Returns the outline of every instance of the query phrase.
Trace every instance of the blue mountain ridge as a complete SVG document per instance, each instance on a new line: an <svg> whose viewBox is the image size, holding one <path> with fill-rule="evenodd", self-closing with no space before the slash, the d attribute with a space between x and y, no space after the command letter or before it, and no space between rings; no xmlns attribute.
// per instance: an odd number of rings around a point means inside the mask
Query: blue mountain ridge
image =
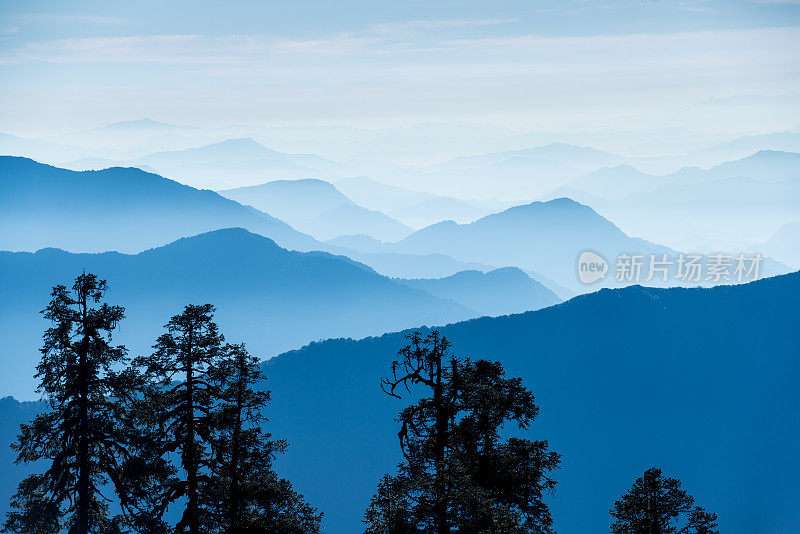
<svg viewBox="0 0 800 534"><path fill-rule="evenodd" d="M282 221L263 213L225 198L210 190L200 190L157 175L133 168L113 168L96 171L77 172L42 164L26 158L2 156L0 160L0 224L5 229L0 238L0 250L35 250L42 247L50 246L79 251L119 250L125 252L136 252L167 243L179 238L221 228L240 227L270 237L283 247L300 250L325 248L310 236L298 232Z"/></svg>
<svg viewBox="0 0 800 534"><path fill-rule="evenodd" d="M51 248L32 253L0 252L0 331L9 332L5 352L15 355L3 357L5 371L0 378L0 392L31 395L33 388L32 374L46 322L37 313L46 305L51 286L69 283L84 270L109 280L109 301L126 307L128 315L116 337L134 352L148 351L166 321L186 304L214 303L219 308L218 319L232 339L247 339L251 352L265 358L315 340L341 336L361 337L412 326L422 321L440 325L478 315L455 301L434 297L428 293L399 284L346 257L322 252L303 253L284 250L271 240L239 228L212 231L134 255L116 253L74 254Z"/></svg>
<svg viewBox="0 0 800 534"><path fill-rule="evenodd" d="M630 287L593 293L541 310L503 317L474 319L441 328L460 355L501 361L510 376L519 376L534 393L542 412L526 437L548 440L563 457L555 493L548 499L560 534L606 531L610 523L608 509L644 470L654 465L681 479L700 504L719 514L721 532L736 534L758 532L791 533L800 522L796 478L800 465L796 449L800 433L800 366L798 362L800 272L741 285L703 289ZM360 520L381 475L392 471L400 459L394 417L409 401L389 398L379 390L379 379L388 373L406 331L361 340L339 339L313 344L270 360L264 366L273 400L268 412L270 430L290 442L288 454L279 460L279 467L313 503L326 512L326 532L337 534L359 532Z"/></svg>
<svg viewBox="0 0 800 534"><path fill-rule="evenodd" d="M419 230L401 241L385 245L382 250L417 254L439 252L463 261L471 261L495 265L510 265L538 272L562 285L574 290L586 290L577 280L576 261L582 251L592 250L600 253L611 262L621 253L651 254L675 253L668 248L626 235L623 231L589 207L568 198L558 198L545 202L537 202L513 207L499 213L489 215L468 224L458 224L452 221L444 221Z"/></svg>
<svg viewBox="0 0 800 534"><path fill-rule="evenodd" d="M562 304L534 312L451 324L442 329L460 355L501 361L510 376L520 376L536 396L541 412L527 437L546 439L563 457L554 494L548 498L558 533L569 534L606 530L609 522L608 508L644 469L655 465L680 478L700 504L719 514L721 531L734 534L758 532L792 533L800 520L800 510L794 505L800 496L795 480L800 464L795 447L800 436L798 335L800 272L741 285L702 289L629 287L581 296ZM337 534L360 532L362 514L381 474L392 471L399 458L394 415L411 400L395 400L380 392L378 383L404 342L405 331L359 340L335 339L314 343L264 363L273 401L267 411L269 431L289 441L289 452L278 460L278 471L325 513L326 533ZM0 437L9 440L16 426L41 407L4 398L0 403ZM23 470L13 467L0 476L0 514Z"/></svg>
<svg viewBox="0 0 800 534"><path fill-rule="evenodd" d="M441 298L451 299L456 301L481 315L504 315L538 309L559 303L561 299L553 292L540 283L532 279L523 271L514 267L507 267L484 273L477 270L462 271L448 277L437 279L394 279L401 284L421 290Z"/></svg>

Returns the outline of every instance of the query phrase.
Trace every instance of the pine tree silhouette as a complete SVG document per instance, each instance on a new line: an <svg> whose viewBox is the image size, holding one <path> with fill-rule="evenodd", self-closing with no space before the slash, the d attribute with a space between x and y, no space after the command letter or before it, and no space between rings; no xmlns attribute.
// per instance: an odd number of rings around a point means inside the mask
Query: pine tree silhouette
<svg viewBox="0 0 800 534"><path fill-rule="evenodd" d="M221 402L216 409L213 424L215 435L213 446L216 455L210 465L214 476L211 494L217 531L233 534L256 533L307 534L320 532L321 516L296 493L287 480L279 478L272 468L273 458L286 450L287 444L282 440L272 440L270 435L262 431L261 426L266 420L262 413L270 398L270 391L260 391L255 388L264 381L258 359L248 354L244 345L225 346L225 356L216 369L216 379L221 385Z"/></svg>
<svg viewBox="0 0 800 534"><path fill-rule="evenodd" d="M620 500L615 502L614 507L610 512L615 521L610 528L611 534L718 534L716 514L706 512L702 507L696 506L694 498L681 488L681 483L678 479L662 477L661 469L651 468L635 481L632 487Z"/></svg>
<svg viewBox="0 0 800 534"><path fill-rule="evenodd" d="M168 454L176 454L179 458L180 470L173 469L168 475L162 474L161 483L152 489L157 490L156 508L151 512L160 517L169 505L181 499L185 500L185 507L181 518L176 527L176 531L198 534L207 532L205 525L209 512L204 494L209 491L212 435L212 421L214 405L220 399L221 391L213 379L223 355L223 337L213 319L214 308L211 304L199 305L187 305L181 314L173 316L165 326L166 332L158 338L152 355L135 359L135 363L143 368L145 373L156 386L148 390L149 398L146 405L150 411L150 422L156 428L148 434L153 442L147 446L153 456L161 457Z"/></svg>
<svg viewBox="0 0 800 534"><path fill-rule="evenodd" d="M410 344L398 351L400 358L392 363L392 376L381 381L381 388L390 395L399 399L402 391L409 393L420 387L430 395L403 409L397 419L401 426L398 435L404 458L395 476L386 475L381 481L364 518L367 534L414 533L446 534L451 532L500 533L551 533L552 520L543 499L544 493L555 488L555 482L547 475L559 465L559 454L548 450L547 442L513 438L502 440L499 432L507 422L514 422L521 429L528 429L538 412L533 395L523 387L520 379L506 379L500 363L459 358L449 352L450 343L435 330L423 338L418 332L408 336Z"/></svg>
<svg viewBox="0 0 800 534"><path fill-rule="evenodd" d="M194 534L235 534L262 533L308 534L320 532L322 516L293 490L290 482L277 476L272 467L274 457L286 450L287 442L273 439L260 428L266 420L262 413L270 398L270 392L257 389L264 380L258 359L250 355L242 344L224 344L224 337L213 320L214 306L207 304L188 306L165 325L167 332L158 338L151 356L137 358L134 362L149 379L135 408L137 428L137 457L125 465L129 491L123 498L129 524L139 532L150 534L173 531ZM181 517L173 529L163 519L167 507L176 503L184 505Z"/></svg>
<svg viewBox="0 0 800 534"><path fill-rule="evenodd" d="M43 336L42 358L37 367L38 390L47 402L49 408L28 424L23 424L17 441L13 446L18 455L17 462L45 461L48 467L43 473L31 475L21 482L11 502L12 511L8 513L4 526L7 531L23 533L56 533L66 531L70 534L109 533L119 532L119 522L109 517L108 502L101 492L105 484L122 482L120 464L130 456L126 443L125 415L122 405L135 385L130 373L114 371L126 360L126 348L112 345L111 333L124 316L124 308L104 303L97 307L107 290L106 281L85 273L76 278L71 290L62 284L53 288L50 302L42 314L53 323Z"/></svg>

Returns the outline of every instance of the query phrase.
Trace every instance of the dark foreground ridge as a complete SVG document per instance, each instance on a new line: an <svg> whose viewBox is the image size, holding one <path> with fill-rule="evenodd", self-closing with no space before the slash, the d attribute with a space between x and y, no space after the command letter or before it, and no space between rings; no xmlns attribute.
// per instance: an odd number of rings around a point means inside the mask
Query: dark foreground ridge
<svg viewBox="0 0 800 534"><path fill-rule="evenodd" d="M796 406L800 399L797 368L800 272L738 286L724 286L707 289L654 289L637 286L618 290L605 290L536 312L461 322L440 329L461 355L500 361L510 375L521 377L542 409L529 439L545 439L563 455L555 493L547 499L558 532L568 534L607 530L609 521L608 509L641 473L655 465L667 475L678 475L697 500L719 515L720 531L734 534L756 532L790 533L800 519L795 503L800 497L794 478L800 466L796 451L800 425L780 415L784 406ZM361 340L339 339L316 343L278 357L263 365L273 402L267 410L268 430L291 443L288 453L277 461L276 469L325 514L326 533L342 534L361 531L361 518L381 475L393 471L399 456L394 417L404 404L381 393L379 383L404 341L404 331ZM29 419L37 405L5 399L0 402L0 437L9 442L20 421ZM2 472L0 500L3 507L23 471L16 467Z"/></svg>
<svg viewBox="0 0 800 534"><path fill-rule="evenodd" d="M697 499L719 514L720 530L727 533L790 532L800 520L800 511L793 505L800 497L794 478L800 467L796 449L800 425L781 416L784 407L800 403L797 368L800 272L747 284L706 289L652 289L638 286L589 294L543 310L505 317L474 319L440 329L461 355L500 361L510 376L521 376L542 409L531 439L546 439L563 455L561 469L553 475L559 483L550 504L558 532L568 534L607 530L611 505L645 469L658 465L667 474L677 474ZM275 400L269 411L271 429L294 445L277 465L324 514L328 532L342 534L360 531L360 519L381 474L392 471L399 458L394 418L402 403L386 397L377 387L396 351L405 343L402 332L357 341L341 339L315 343L267 362L264 369Z"/></svg>

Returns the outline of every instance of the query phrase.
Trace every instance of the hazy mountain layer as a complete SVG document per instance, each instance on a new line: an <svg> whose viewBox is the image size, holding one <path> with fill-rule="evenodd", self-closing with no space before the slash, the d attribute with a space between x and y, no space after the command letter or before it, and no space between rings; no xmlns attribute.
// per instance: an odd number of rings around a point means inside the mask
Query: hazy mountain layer
<svg viewBox="0 0 800 534"><path fill-rule="evenodd" d="M349 235L366 234L382 241L398 241L414 231L409 227L379 211L365 208L355 205L342 205L313 218L295 221L294 226L304 232L308 233L321 240L329 240L342 235Z"/></svg>
<svg viewBox="0 0 800 534"><path fill-rule="evenodd" d="M748 178L761 182L777 182L797 178L800 171L800 154L767 150L763 150L746 157L716 165L707 169L696 167L685 167L673 173L658 176L642 172L628 165L621 165L613 167L605 167L569 182L566 186L603 198L611 200L646 191L653 191L673 184L692 185L734 178Z"/></svg>
<svg viewBox="0 0 800 534"><path fill-rule="evenodd" d="M796 447L800 429L795 413L785 409L800 402L796 356L800 342L795 327L800 318L796 297L800 288L800 274L796 273L744 285L699 289L658 289L637 287L593 293L547 309L506 317L477 319L443 328L458 354L501 361L510 376L519 376L534 393L542 412L527 437L549 440L552 448L563 454L562 468L554 474L559 484L549 501L559 533L606 532L610 523L608 508L642 471L654 465L679 478L701 504L720 515L720 531L735 534L758 532L791 534L800 520L800 509L793 505L800 497L794 476L800 468ZM297 488L324 511L327 531L333 534L357 533L363 513L382 473L392 472L400 457L394 416L409 401L393 399L382 393L377 385L404 342L402 333L361 340L328 340L282 356L265 365L272 396L269 428L292 444L278 468L291 477Z"/></svg>
<svg viewBox="0 0 800 534"><path fill-rule="evenodd" d="M301 179L297 180L277 180L253 186L218 191L222 196L273 215L291 224L297 221L317 217L338 207L356 205L353 201L343 194L333 185L325 181L316 179Z"/></svg>
<svg viewBox="0 0 800 534"><path fill-rule="evenodd" d="M245 340L253 354L265 357L323 338L344 336L361 337L421 324L443 324L477 315L453 301L440 298L395 282L350 259L321 252L305 253L286 251L269 239L238 229L227 229L179 240L166 246L131 255L115 253L73 254L55 249L46 249L33 253L0 253L0 329L8 333L6 351L15 357L5 357L6 366L0 380L0 392L29 398L33 391L32 374L46 323L38 313L46 305L51 287L62 283L67 285L84 270L110 280L110 302L125 306L128 312L118 338L134 351L148 351L164 323L186 304L213 303L219 307L218 319L232 341Z"/></svg>
<svg viewBox="0 0 800 534"><path fill-rule="evenodd" d="M800 267L800 221L784 224L764 243L753 248L753 252L760 252L768 255L796 269Z"/></svg>
<svg viewBox="0 0 800 534"><path fill-rule="evenodd" d="M510 376L519 376L534 393L541 411L528 437L546 440L563 456L556 492L548 499L559 533L572 534L605 530L609 523L608 508L643 470L654 465L681 479L699 501L719 515L721 530L732 534L759 532L791 534L800 518L795 502L800 498L794 476L800 467L796 449L800 426L784 409L800 402L796 356L799 343L795 327L800 318L796 297L800 288L799 272L745 285L698 289L659 289L634 287L585 295L546 309L508 317L478 319L447 326L442 330L460 355L501 361ZM338 339L313 344L271 360L265 366L273 401L267 413L269 430L290 442L288 454L278 460L279 473L291 478L296 488L325 513L327 533L344 534L360 530L362 514L382 473L391 472L399 459L394 416L409 400L391 399L377 387L404 341L402 332L358 341ZM38 407L7 400L0 401L0 438L12 440L19 422L30 418ZM253 341L254 335L276 335L278 324L240 331L223 317L222 325L231 340ZM22 472L14 468L3 471L0 513ZM49 259L37 268L26 266L27 280L38 280ZM136 335L143 325L128 321L120 337ZM22 293L37 284L12 283L9 288ZM115 302L122 289L111 285ZM176 248L196 242L184 239Z"/></svg>
<svg viewBox="0 0 800 534"><path fill-rule="evenodd" d="M390 215L410 226L419 229L444 220L452 220L459 223L469 223L489 213L488 211L467 202L447 197L439 196L408 207L392 211Z"/></svg>
<svg viewBox="0 0 800 534"><path fill-rule="evenodd" d="M321 245L311 237L295 230L285 223L264 213L237 203L208 190L199 190L156 175L132 168L113 168L100 171L75 172L37 163L27 158L0 157L0 222L5 230L0 235L0 250L34 250L50 246L75 251L107 251L136 252L167 243L179 238L221 228L238 226L271 238L283 247L302 250L318 249Z"/></svg>
<svg viewBox="0 0 800 534"><path fill-rule="evenodd" d="M364 177L342 179L335 182L336 187L356 203L370 209L377 209L388 213L392 211L416 205L424 201L434 198L433 194L410 190L384 183Z"/></svg>
<svg viewBox="0 0 800 534"><path fill-rule="evenodd" d="M735 252L766 240L777 227L800 218L800 154L765 150L739 160L727 162L708 169L689 167L668 175L660 176L649 175L625 166L603 169L572 181L549 197L566 196L587 203L626 230L681 248L720 249Z"/></svg>
<svg viewBox="0 0 800 534"><path fill-rule="evenodd" d="M397 281L407 286L423 290L432 295L453 300L474 312L479 316L497 316L534 310L560 303L561 299L554 293L538 282L532 279L518 268L508 267L487 272L475 271L464 271L445 278L435 279L397 279Z"/></svg>
<svg viewBox="0 0 800 534"><path fill-rule="evenodd" d="M582 251L591 250L600 253L612 264L620 253L669 253L669 249L638 239L630 238L612 223L599 215L589 207L565 198L544 202L537 202L512 208L497 214L490 215L469 224L460 225L451 221L442 222L418 231L398 243L386 247L388 249L406 253L441 252L463 261L475 261L495 265L508 265L536 271L573 290L582 288L577 278L577 260Z"/></svg>

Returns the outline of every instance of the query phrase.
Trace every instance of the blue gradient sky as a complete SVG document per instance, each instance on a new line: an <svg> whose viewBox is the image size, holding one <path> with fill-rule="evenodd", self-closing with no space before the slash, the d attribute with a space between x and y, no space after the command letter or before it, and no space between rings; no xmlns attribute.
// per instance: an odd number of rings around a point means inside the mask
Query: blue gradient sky
<svg viewBox="0 0 800 534"><path fill-rule="evenodd" d="M462 120L512 125L524 129L588 129L614 126L649 127L664 124L673 111L708 99L750 94L779 96L794 93L800 82L800 1L734 1L400 2L125 2L48 2L7 0L0 4L0 131L29 135L44 135L146 116L157 120L209 126L236 123L283 124L353 124L367 126Z"/></svg>

